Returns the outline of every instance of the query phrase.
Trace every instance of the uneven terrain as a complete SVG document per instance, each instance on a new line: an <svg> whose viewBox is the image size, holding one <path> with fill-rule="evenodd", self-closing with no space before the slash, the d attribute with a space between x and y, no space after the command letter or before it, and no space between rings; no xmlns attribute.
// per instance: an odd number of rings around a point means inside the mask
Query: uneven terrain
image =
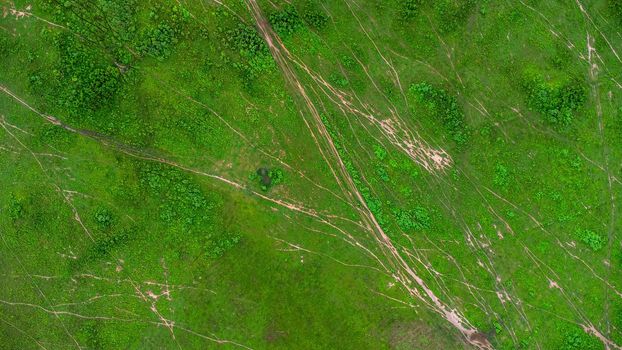
<svg viewBox="0 0 622 350"><path fill-rule="evenodd" d="M281 1L245 0L87 0L0 1L0 349L622 349L622 212L622 13L622 0L398 0Z"/></svg>

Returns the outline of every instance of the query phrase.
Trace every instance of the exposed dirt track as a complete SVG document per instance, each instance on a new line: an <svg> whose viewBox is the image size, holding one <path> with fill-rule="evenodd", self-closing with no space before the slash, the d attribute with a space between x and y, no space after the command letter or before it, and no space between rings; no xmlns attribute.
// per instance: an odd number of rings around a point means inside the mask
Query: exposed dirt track
<svg viewBox="0 0 622 350"><path fill-rule="evenodd" d="M483 334L473 327L467 319L457 310L452 308L437 297L424 281L405 260L375 218L355 184L337 150L331 136L323 123L319 113L296 74L282 52L284 45L276 33L272 29L255 0L247 0L246 4L254 19L259 32L267 44L289 87L301 103L300 113L306 124L320 152L331 169L335 178L341 185L348 197L353 199L352 204L353 208L357 208L372 235L388 260L393 271L387 271L393 274L395 279L410 295L422 301L435 312L439 314L458 330L463 335L467 342L480 349L492 349L493 347Z"/></svg>

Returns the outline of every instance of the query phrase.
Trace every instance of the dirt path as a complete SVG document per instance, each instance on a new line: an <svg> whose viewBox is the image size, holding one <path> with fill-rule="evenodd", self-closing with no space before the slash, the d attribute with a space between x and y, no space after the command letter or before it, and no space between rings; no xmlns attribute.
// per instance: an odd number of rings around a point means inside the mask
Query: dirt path
<svg viewBox="0 0 622 350"><path fill-rule="evenodd" d="M434 311L439 314L457 329L464 337L466 341L480 349L492 349L490 342L478 331L471 324L458 310L452 308L439 299L426 283L411 267L400 254L390 238L386 234L371 212L348 172L336 148L332 138L321 119L316 107L309 97L305 89L282 52L284 46L277 34L272 29L255 0L247 0L246 3L259 32L267 44L270 51L281 71L287 84L303 106L300 112L320 152L331 169L333 175L349 198L353 198L352 205L361 215L381 250L389 261L394 271L387 271L393 273L396 280L412 296L422 301ZM333 167L333 162L338 163ZM321 139L319 141L316 133Z"/></svg>

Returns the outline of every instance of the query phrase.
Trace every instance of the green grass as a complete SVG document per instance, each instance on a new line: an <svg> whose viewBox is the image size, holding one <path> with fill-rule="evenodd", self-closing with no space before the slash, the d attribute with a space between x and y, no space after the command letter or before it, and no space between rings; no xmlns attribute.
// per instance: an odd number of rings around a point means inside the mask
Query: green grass
<svg viewBox="0 0 622 350"><path fill-rule="evenodd" d="M622 43L619 0L586 2L469 0L425 1L258 1L264 19L288 51L268 46L245 1L202 2L37 0L0 3L6 16L0 18L0 282L0 348L175 349L233 348L274 349L459 349L475 347L440 313L438 304L455 311L495 349L605 349L605 345L591 329L618 347L622 344L622 254L619 198L622 192ZM294 75L284 75L283 63Z"/></svg>

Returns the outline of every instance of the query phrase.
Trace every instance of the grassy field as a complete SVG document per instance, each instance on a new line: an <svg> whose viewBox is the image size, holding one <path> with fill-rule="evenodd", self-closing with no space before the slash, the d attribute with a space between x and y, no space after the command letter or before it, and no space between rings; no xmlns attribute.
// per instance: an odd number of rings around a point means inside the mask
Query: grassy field
<svg viewBox="0 0 622 350"><path fill-rule="evenodd" d="M0 344L0 349L530 349L622 349L622 141L622 1L460 0L345 0L341 1L187 0L66 0L0 1Z"/></svg>

